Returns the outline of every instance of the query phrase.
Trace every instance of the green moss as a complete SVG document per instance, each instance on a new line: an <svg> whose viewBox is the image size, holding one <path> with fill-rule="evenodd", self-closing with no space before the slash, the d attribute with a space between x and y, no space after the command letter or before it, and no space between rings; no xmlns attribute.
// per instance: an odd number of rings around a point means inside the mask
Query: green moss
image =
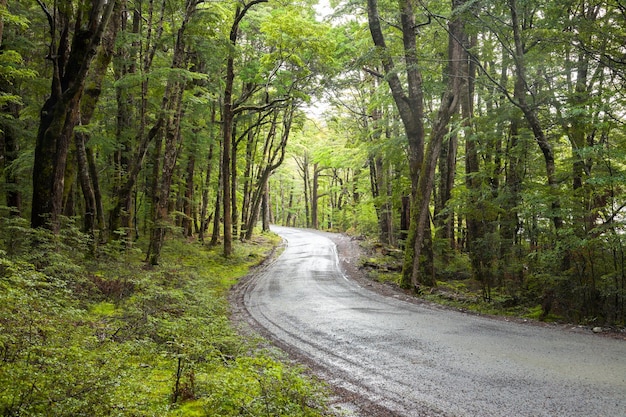
<svg viewBox="0 0 626 417"><path fill-rule="evenodd" d="M180 405L178 409L173 410L170 414L173 416L196 417L207 417L206 402L205 398L199 400L194 400L188 401Z"/></svg>
<svg viewBox="0 0 626 417"><path fill-rule="evenodd" d="M117 309L114 303L108 301L104 301L99 303L93 304L90 309L90 313L99 316L113 316L117 313Z"/></svg>

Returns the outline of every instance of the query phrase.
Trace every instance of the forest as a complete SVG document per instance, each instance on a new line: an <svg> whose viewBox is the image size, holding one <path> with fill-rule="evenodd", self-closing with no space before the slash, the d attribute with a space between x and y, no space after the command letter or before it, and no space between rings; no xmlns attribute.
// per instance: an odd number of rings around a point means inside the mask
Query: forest
<svg viewBox="0 0 626 417"><path fill-rule="evenodd" d="M0 390L1 415L129 415L114 400L134 407L131 415L196 415L172 406L184 400L199 410L217 410L218 386L207 374L227 368L231 402L219 405L222 415L319 415L324 406L307 402L314 383L267 355L247 356L252 348L237 349L226 316L226 289L277 244L268 232L271 223L348 233L379 249L376 275L420 296L456 291L474 294L479 302L541 319L623 327L626 323L626 5L620 0L366 0L333 0L319 5L313 0L0 0L0 387L23 381ZM120 389L120 355L135 352L132 390ZM140 386L145 379L167 379L155 392ZM211 304L210 312L194 310L184 299ZM91 389L71 385L79 375L94 383ZM235 396L247 390L258 394L257 400Z"/></svg>

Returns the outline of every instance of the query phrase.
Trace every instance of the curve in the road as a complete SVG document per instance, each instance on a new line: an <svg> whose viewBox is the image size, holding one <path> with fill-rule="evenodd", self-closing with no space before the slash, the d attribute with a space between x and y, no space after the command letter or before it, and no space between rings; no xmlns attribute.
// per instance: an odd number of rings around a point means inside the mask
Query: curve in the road
<svg viewBox="0 0 626 417"><path fill-rule="evenodd" d="M326 378L334 385L356 393L400 415L409 416L514 416L613 417L626 416L626 345L624 341L571 332L497 320L409 303L366 290L344 276L340 270L335 244L327 238L313 231L276 227L274 229L288 244L280 257L255 275L245 288L244 303L249 314L277 340L296 349L323 370Z"/></svg>

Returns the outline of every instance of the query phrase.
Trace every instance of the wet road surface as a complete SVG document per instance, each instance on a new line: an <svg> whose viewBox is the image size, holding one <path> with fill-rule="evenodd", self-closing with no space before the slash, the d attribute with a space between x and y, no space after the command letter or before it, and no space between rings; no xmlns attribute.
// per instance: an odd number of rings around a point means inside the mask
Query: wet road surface
<svg viewBox="0 0 626 417"><path fill-rule="evenodd" d="M606 417L626 416L626 341L565 330L520 324L471 315L449 310L419 305L376 294L347 279L340 271L335 245L328 238L312 231L275 227L274 231L287 240L287 247L280 257L257 273L245 287L244 304L249 314L278 342L291 347L314 363L331 384L359 395L389 410L389 414L405 416L523 416Z"/></svg>

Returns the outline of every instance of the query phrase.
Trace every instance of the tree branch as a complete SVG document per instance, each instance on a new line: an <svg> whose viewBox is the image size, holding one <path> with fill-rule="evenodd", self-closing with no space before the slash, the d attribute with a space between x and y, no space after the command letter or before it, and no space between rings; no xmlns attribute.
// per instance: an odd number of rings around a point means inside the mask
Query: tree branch
<svg viewBox="0 0 626 417"><path fill-rule="evenodd" d="M237 114L246 111L263 111L268 109L279 103L285 102L290 100L290 98L283 98L279 99L275 99L268 103L261 106L242 106L235 108L232 110L233 114Z"/></svg>
<svg viewBox="0 0 626 417"><path fill-rule="evenodd" d="M384 75L374 70L370 69L366 67L361 68L367 73L381 79L384 79Z"/></svg>

